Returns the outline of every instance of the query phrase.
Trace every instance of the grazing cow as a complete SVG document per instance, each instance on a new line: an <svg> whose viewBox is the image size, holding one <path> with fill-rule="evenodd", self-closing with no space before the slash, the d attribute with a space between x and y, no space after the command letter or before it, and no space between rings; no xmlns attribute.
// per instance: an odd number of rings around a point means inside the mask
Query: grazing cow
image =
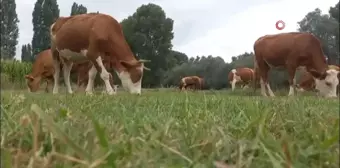
<svg viewBox="0 0 340 168"><path fill-rule="evenodd" d="M52 57L51 50L48 49L41 52L37 55L32 67L32 72L29 74L25 75L26 80L29 92L36 92L39 88L41 80L45 80L46 81L46 85L45 92L48 92L48 86L52 84L53 80L53 76L54 70L53 61Z"/></svg>
<svg viewBox="0 0 340 168"><path fill-rule="evenodd" d="M301 74L301 78L299 84L295 87L297 87L297 91L301 92L308 91L313 91L315 88L315 82L313 77L309 72L304 69L303 69ZM334 69L338 71L340 71L340 67L334 65L330 65L329 64L328 69Z"/></svg>
<svg viewBox="0 0 340 168"><path fill-rule="evenodd" d="M48 92L48 86L51 85L54 80L53 78L54 70L52 54L50 48L39 53L36 58L33 64L32 72L29 74L25 75L26 80L27 78L27 82L28 90L31 92L36 92L39 88L41 80L45 80L47 82L46 86L45 91ZM83 83L87 84L88 75L87 75L90 68L90 62L86 62L82 64L75 64L72 68L71 73L77 72L78 76L77 82L78 88L82 86ZM115 91L117 87L118 86L113 85L113 79L111 75L110 82L112 86L114 86Z"/></svg>
<svg viewBox="0 0 340 168"><path fill-rule="evenodd" d="M89 76L87 86L85 90L86 93L92 95L95 76L99 72L101 77L105 84L106 92L110 95L116 94L109 81L110 75L106 69L102 61L104 57L109 58L108 62L113 62L114 68L122 82L122 86L131 93L141 95L141 83L143 75L143 69L150 70L144 66L144 63L149 61L143 60L136 60L129 46L126 41L121 27L118 21L109 15L98 13L91 13L87 14L83 14L66 17L60 17L50 26L51 42L51 48L53 56L55 69L54 80L58 81L60 74L60 69L59 67L60 61L63 65L64 80L68 93L73 94L69 78L73 62L81 62L85 60L90 60L93 64L88 73ZM59 86L59 82L54 82L53 94L58 93Z"/></svg>
<svg viewBox="0 0 340 168"><path fill-rule="evenodd" d="M246 88L247 88L251 81L254 80L255 76L254 70L250 68L235 68L237 69L233 69L229 72L228 79L228 80L232 87L232 91L234 91L236 82L237 83L241 83L241 88L245 89Z"/></svg>
<svg viewBox="0 0 340 168"><path fill-rule="evenodd" d="M188 88L195 90L201 90L203 87L203 81L204 83L203 79L197 76L189 76L185 77L180 80L179 89L182 90L186 90Z"/></svg>
<svg viewBox="0 0 340 168"><path fill-rule="evenodd" d="M298 67L305 67L307 71L311 73L316 83L316 89L319 90L320 95L326 97L336 97L336 88L339 82L337 79L338 71L334 70L328 70L327 64L322 50L320 41L313 35L309 33L292 32L290 33L284 33L273 35L267 35L259 38L254 44L254 50L255 54L254 61L256 75L255 76L260 78L261 92L262 96L267 96L265 87L267 88L270 96L275 96L268 83L268 71L272 68L276 67L284 68L288 71L289 77L288 81L290 86L289 95L294 95L295 83L295 72Z"/></svg>

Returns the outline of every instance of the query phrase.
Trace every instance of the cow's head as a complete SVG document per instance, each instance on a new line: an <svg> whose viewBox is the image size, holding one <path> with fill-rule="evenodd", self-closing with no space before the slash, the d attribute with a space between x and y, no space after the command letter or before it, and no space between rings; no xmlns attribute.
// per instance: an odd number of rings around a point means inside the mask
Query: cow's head
<svg viewBox="0 0 340 168"><path fill-rule="evenodd" d="M39 77L34 77L31 75L25 75L26 80L29 92L36 92L39 88L41 78Z"/></svg>
<svg viewBox="0 0 340 168"><path fill-rule="evenodd" d="M118 75L121 80L123 88L127 90L129 92L133 94L141 94L141 87L143 74L143 70L151 70L143 65L146 62L151 62L148 60L140 60L138 61L120 61L121 64L125 69L118 74Z"/></svg>
<svg viewBox="0 0 340 168"><path fill-rule="evenodd" d="M313 76L315 81L315 87L319 92L320 96L329 97L336 97L336 90L339 83L339 81L338 77L339 71L332 69L330 69L322 73L320 73L314 70L310 70L310 72Z"/></svg>

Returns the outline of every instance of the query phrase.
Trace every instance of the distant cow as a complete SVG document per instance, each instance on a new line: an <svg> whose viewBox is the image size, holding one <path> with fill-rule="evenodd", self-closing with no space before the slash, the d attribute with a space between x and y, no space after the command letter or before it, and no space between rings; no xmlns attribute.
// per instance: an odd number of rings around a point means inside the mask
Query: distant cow
<svg viewBox="0 0 340 168"><path fill-rule="evenodd" d="M255 71L258 75L260 79L261 89L261 93L263 96L267 96L265 87L267 88L270 96L275 96L269 85L268 80L268 72L271 68L276 67L285 68L288 72L290 89L288 95L294 95L295 83L294 77L297 68L301 66L306 68L307 71L311 73L316 82L316 88L319 92L321 96L330 97L336 97L336 88L339 82L337 79L338 71L334 70L328 70L327 64L322 50L320 41L316 37L309 33L292 32L290 33L284 33L273 35L268 35L261 37L255 41L254 46L255 58L254 56Z"/></svg>
<svg viewBox="0 0 340 168"><path fill-rule="evenodd" d="M59 80L60 72L59 64L62 63L64 67L64 71L65 83L68 93L72 94L73 92L69 81L70 71L74 62L81 62L85 60L90 60L93 64L88 74L89 78L85 92L88 94L92 94L95 77L98 71L105 84L106 91L109 95L116 94L109 82L110 76L102 61L105 56L109 59L108 61L113 63L114 68L122 82L122 86L131 93L136 94L141 94L141 86L144 68L148 70L144 65L145 60L136 60L129 46L126 41L121 27L118 21L109 15L98 13L90 13L88 14L83 14L66 17L60 17L50 26L51 42L51 48L53 56L55 69L54 78L55 81ZM58 93L59 83L55 82L53 92L54 94Z"/></svg>
<svg viewBox="0 0 340 168"><path fill-rule="evenodd" d="M313 91L315 88L315 82L313 77L309 72L304 69L303 68L301 75L299 84L297 86L297 90L301 92L306 91ZM328 68L330 69L334 69L338 71L340 71L340 67L333 65L329 65Z"/></svg>
<svg viewBox="0 0 340 168"><path fill-rule="evenodd" d="M228 79L228 80L232 87L232 91L234 91L236 82L237 83L241 83L241 88L245 88L244 89L254 80L255 76L254 70L250 68L246 68L246 67L244 68L239 68L233 69L229 72Z"/></svg>
<svg viewBox="0 0 340 168"><path fill-rule="evenodd" d="M197 76L188 76L186 77L185 77L180 80L179 89L182 90L187 90L185 89L190 88L194 90L201 90L203 87L203 83L204 83L203 79Z"/></svg>

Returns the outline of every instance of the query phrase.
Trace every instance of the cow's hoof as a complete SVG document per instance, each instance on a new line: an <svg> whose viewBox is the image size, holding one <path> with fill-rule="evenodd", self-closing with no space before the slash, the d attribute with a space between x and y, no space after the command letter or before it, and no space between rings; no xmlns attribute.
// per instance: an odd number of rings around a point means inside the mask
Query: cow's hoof
<svg viewBox="0 0 340 168"><path fill-rule="evenodd" d="M114 95L117 94L113 91L108 91L107 94L110 95Z"/></svg>
<svg viewBox="0 0 340 168"><path fill-rule="evenodd" d="M87 95L92 96L93 94L93 92L88 91L84 93Z"/></svg>

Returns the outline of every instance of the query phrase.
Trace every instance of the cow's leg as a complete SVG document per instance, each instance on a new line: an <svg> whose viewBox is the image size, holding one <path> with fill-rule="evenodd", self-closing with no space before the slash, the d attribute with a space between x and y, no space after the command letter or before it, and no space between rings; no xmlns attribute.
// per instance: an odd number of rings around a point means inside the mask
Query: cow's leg
<svg viewBox="0 0 340 168"><path fill-rule="evenodd" d="M73 94L72 87L71 89L70 76L70 72L72 68L73 63L71 62L66 62L63 65L63 67L64 81L67 88L67 90L69 94Z"/></svg>
<svg viewBox="0 0 340 168"><path fill-rule="evenodd" d="M111 73L109 73L110 77L109 79L110 83L111 87L112 86L114 94L116 94L117 93L117 89L115 88L117 88L114 84L113 77Z"/></svg>
<svg viewBox="0 0 340 168"><path fill-rule="evenodd" d="M110 83L110 75L103 64L102 60L100 56L98 56L96 60L94 61L96 62L93 62L95 68L97 66L99 71L101 71L100 73L100 77L101 77L105 84L106 90L109 95L112 95L116 93L114 92L112 87ZM95 78L91 79L92 83L92 89L93 87L93 83L94 79ZM90 79L90 76L89 77ZM89 81L90 83L90 80Z"/></svg>
<svg viewBox="0 0 340 168"><path fill-rule="evenodd" d="M80 76L80 72L78 72L77 77L77 91L80 91L81 87Z"/></svg>
<svg viewBox="0 0 340 168"><path fill-rule="evenodd" d="M288 96L292 96L294 95L296 82L295 76L296 68L288 67L287 67L287 69L289 77L288 81L290 86L289 89L289 91Z"/></svg>
<svg viewBox="0 0 340 168"><path fill-rule="evenodd" d="M249 88L248 84L249 86L249 83L245 83L243 86L243 90L247 89L248 88Z"/></svg>
<svg viewBox="0 0 340 168"><path fill-rule="evenodd" d="M78 89L76 90L80 91L84 90L85 85L87 85L86 81L88 81L88 71L86 71L83 69L79 69L78 72L77 81L77 85Z"/></svg>
<svg viewBox="0 0 340 168"><path fill-rule="evenodd" d="M60 69L60 61L58 59L54 59L53 63L54 67L54 72L53 77L54 81L53 94L57 94L59 90L59 85Z"/></svg>
<svg viewBox="0 0 340 168"><path fill-rule="evenodd" d="M265 86L266 88L266 86L264 81L262 77L260 77L260 83L261 91L261 95L265 96L266 97L267 97L266 90Z"/></svg>
<svg viewBox="0 0 340 168"><path fill-rule="evenodd" d="M263 96L267 96L266 92L266 88L267 88L269 96L272 97L274 97L275 96L272 90L271 89L270 85L268 81L268 73L269 69L267 70L266 68L266 70L262 72L260 80L261 86L261 93Z"/></svg>
<svg viewBox="0 0 340 168"><path fill-rule="evenodd" d="M236 90L235 89L236 82L237 82L235 78L229 83L231 83L232 91Z"/></svg>
<svg viewBox="0 0 340 168"><path fill-rule="evenodd" d="M186 90L187 85L185 84L184 83L181 89L182 91Z"/></svg>
<svg viewBox="0 0 340 168"><path fill-rule="evenodd" d="M243 81L241 84L241 89L243 89L244 91L245 83Z"/></svg>
<svg viewBox="0 0 340 168"><path fill-rule="evenodd" d="M267 89L268 90L269 96L274 97L275 95L271 89L271 88L267 79L265 80L266 82L265 81Z"/></svg>
<svg viewBox="0 0 340 168"><path fill-rule="evenodd" d="M271 89L271 88L268 82L267 82L266 86L268 90L268 92L271 97L275 97L275 95Z"/></svg>
<svg viewBox="0 0 340 168"><path fill-rule="evenodd" d="M48 93L49 91L49 87L53 81L51 80L53 79L47 78L46 81L46 85L45 92Z"/></svg>
<svg viewBox="0 0 340 168"><path fill-rule="evenodd" d="M88 81L87 86L85 90L86 94L91 95L93 94L93 89L95 77L97 73L97 68L96 70L95 65L92 65L91 69L88 72Z"/></svg>
<svg viewBox="0 0 340 168"><path fill-rule="evenodd" d="M263 96L267 96L266 92L266 88L267 88L269 95L269 96L273 97L275 96L268 82L268 73L270 69L269 65L263 60L262 61L258 61L257 64L258 69L260 76L261 93Z"/></svg>

